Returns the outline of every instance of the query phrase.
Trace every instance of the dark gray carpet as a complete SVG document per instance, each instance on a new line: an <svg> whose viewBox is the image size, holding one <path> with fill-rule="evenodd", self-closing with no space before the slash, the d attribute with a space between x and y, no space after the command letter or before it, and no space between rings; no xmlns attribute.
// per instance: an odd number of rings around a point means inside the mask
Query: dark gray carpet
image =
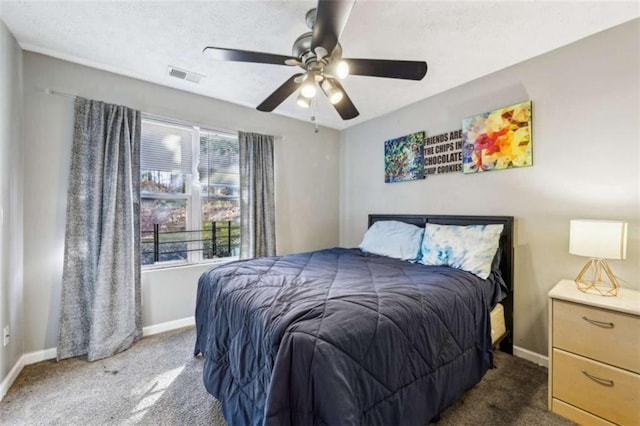
<svg viewBox="0 0 640 426"><path fill-rule="evenodd" d="M193 328L186 328L142 339L131 349L105 360L90 363L78 358L60 362L46 361L25 367L0 405L0 422L4 425L118 425L133 424L156 425L225 425L216 400L205 391L202 382L202 359L193 357L192 352L195 333ZM546 411L547 369L502 353L496 353L497 368L488 372L483 380L460 401L444 412L438 426L459 425L564 425L569 423Z"/></svg>

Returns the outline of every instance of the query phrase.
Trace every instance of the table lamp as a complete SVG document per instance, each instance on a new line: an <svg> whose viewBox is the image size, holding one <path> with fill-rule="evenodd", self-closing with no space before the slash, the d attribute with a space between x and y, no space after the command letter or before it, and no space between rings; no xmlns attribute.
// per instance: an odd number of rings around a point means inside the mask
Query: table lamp
<svg viewBox="0 0 640 426"><path fill-rule="evenodd" d="M570 234L569 253L576 255L590 257L590 259L577 276L575 280L578 289L584 292L596 293L605 296L617 296L619 285L614 274L604 259L625 259L627 242L627 223L619 221L595 220L570 220Z"/></svg>

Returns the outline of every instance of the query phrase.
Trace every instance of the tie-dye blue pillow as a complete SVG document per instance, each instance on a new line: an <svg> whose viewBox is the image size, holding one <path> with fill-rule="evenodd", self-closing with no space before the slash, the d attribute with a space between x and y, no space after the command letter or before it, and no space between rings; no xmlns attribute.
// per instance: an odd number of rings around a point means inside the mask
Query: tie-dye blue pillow
<svg viewBox="0 0 640 426"><path fill-rule="evenodd" d="M397 221L377 221L367 231L359 247L362 251L389 257L416 262L420 256L420 248L424 230L417 226Z"/></svg>
<svg viewBox="0 0 640 426"><path fill-rule="evenodd" d="M487 278L491 272L492 262L498 248L500 236L504 225L474 225L464 226L431 224L427 223L421 247L422 257L419 263L438 266L442 265L464 270L472 273L483 279Z"/></svg>

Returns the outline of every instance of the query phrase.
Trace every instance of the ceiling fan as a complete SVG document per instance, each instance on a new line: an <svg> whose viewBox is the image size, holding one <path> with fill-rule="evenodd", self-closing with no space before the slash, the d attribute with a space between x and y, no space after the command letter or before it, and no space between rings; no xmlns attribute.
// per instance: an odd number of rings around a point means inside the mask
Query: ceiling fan
<svg viewBox="0 0 640 426"><path fill-rule="evenodd" d="M312 31L303 34L297 38L293 45L291 56L216 47L204 47L203 53L214 59L230 61L259 63L292 66L298 66L305 71L294 75L278 88L256 108L261 111L271 112L297 90L301 89L296 102L299 106L308 108L316 92L316 85L320 87L344 121L357 117L359 113L345 91L339 80L343 79L348 75L354 75L414 80L421 80L427 72L427 64L423 61L390 60L370 59L342 59L342 48L338 41L353 7L354 0L319 0L317 7L308 11L306 15L306 24Z"/></svg>

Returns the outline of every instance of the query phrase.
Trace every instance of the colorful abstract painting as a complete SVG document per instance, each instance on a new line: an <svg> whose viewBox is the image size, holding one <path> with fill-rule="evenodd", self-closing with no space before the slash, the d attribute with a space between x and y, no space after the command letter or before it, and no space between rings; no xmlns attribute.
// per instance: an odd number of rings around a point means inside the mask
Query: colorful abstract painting
<svg viewBox="0 0 640 426"><path fill-rule="evenodd" d="M519 104L507 107L464 119L462 124L463 132L463 173L474 173L486 171L531 166L532 162L532 145L531 130L532 104L530 100Z"/></svg>
<svg viewBox="0 0 640 426"><path fill-rule="evenodd" d="M384 146L385 170L385 182L395 182L417 180L425 178L424 165L424 154L425 132L422 131L395 139L385 141Z"/></svg>

